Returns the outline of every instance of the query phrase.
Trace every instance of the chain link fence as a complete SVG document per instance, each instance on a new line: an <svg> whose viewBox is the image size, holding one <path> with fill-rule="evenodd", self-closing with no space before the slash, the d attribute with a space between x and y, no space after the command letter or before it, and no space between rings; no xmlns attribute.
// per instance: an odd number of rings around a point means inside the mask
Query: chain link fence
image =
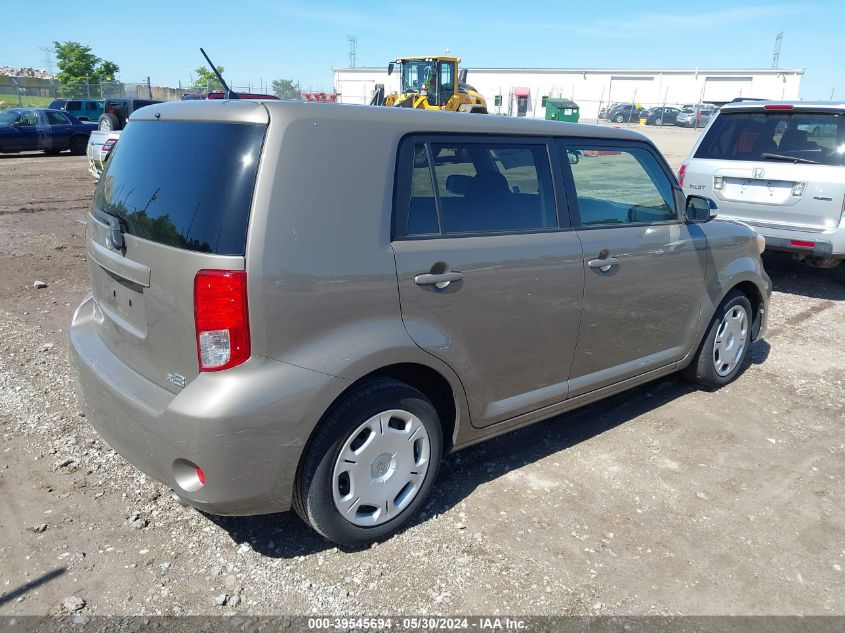
<svg viewBox="0 0 845 633"><path fill-rule="evenodd" d="M148 82L107 82L63 84L54 79L6 76L0 75L0 100L6 107L29 106L45 106L54 99L99 99L119 97L149 99L164 101L177 100L190 89L174 88L154 85Z"/></svg>

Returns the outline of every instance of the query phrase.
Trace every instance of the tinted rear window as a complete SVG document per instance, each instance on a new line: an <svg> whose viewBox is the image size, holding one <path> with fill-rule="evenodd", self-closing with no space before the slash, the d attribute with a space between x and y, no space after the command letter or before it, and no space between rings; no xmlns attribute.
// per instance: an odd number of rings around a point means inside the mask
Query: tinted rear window
<svg viewBox="0 0 845 633"><path fill-rule="evenodd" d="M697 158L754 161L800 159L827 165L845 165L845 115L838 113L787 111L769 111L765 112L751 112L723 113L716 118L695 154Z"/></svg>
<svg viewBox="0 0 845 633"><path fill-rule="evenodd" d="M169 122L134 121L124 130L109 160L95 195L95 210L119 217L124 233L182 249L225 255L243 255L252 196L265 129L264 125L173 121Z"/></svg>

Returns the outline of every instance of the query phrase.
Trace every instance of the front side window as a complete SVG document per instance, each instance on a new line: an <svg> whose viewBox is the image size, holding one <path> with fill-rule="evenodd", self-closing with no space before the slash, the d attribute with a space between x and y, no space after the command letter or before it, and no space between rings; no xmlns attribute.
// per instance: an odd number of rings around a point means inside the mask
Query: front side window
<svg viewBox="0 0 845 633"><path fill-rule="evenodd" d="M37 126L38 122L38 118L36 113L32 111L26 111L21 113L19 118L17 122L19 127L33 127Z"/></svg>
<svg viewBox="0 0 845 633"><path fill-rule="evenodd" d="M401 93L420 93L424 86L427 90L433 87L434 79L432 62L423 60L415 60L402 62Z"/></svg>
<svg viewBox="0 0 845 633"><path fill-rule="evenodd" d="M413 166L410 181L409 204L397 200L397 209L408 216L398 223L406 235L501 233L557 228L557 215L547 148L545 144L475 143L434 142L427 144L416 142L413 148Z"/></svg>
<svg viewBox="0 0 845 633"><path fill-rule="evenodd" d="M586 144L567 144L567 152L578 201L581 226L587 226L663 222L677 219L672 184L653 155L644 148L632 148L610 147Z"/></svg>

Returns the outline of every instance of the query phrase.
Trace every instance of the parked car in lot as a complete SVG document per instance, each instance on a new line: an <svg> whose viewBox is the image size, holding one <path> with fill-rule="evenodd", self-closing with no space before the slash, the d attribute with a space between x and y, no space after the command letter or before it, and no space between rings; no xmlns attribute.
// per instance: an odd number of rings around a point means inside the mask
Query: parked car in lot
<svg viewBox="0 0 845 633"><path fill-rule="evenodd" d="M56 109L63 110L71 114L81 121L97 121L99 117L104 111L104 101L101 99L56 99L47 107L50 109Z"/></svg>
<svg viewBox="0 0 845 633"><path fill-rule="evenodd" d="M93 130L88 141L86 150L89 166L89 173L93 176L95 181L99 181L106 161L114 147L121 133L120 131L111 131Z"/></svg>
<svg viewBox="0 0 845 633"><path fill-rule="evenodd" d="M796 259L815 266L827 268L837 266L845 257L845 104L824 102L783 102L745 101L726 105L692 149L681 168L681 181L687 193L711 196L717 200L723 215L746 223L765 236L769 249L791 252Z"/></svg>
<svg viewBox="0 0 845 633"><path fill-rule="evenodd" d="M0 153L6 153L35 150L42 150L50 154L67 150L79 155L84 154L89 135L97 127L92 123L82 122L66 112L58 110L31 108L14 108L0 112Z"/></svg>
<svg viewBox="0 0 845 633"><path fill-rule="evenodd" d="M629 122L638 123L641 116L645 110L645 109L637 105L628 103L616 107L609 112L608 119L616 123Z"/></svg>
<svg viewBox="0 0 845 633"><path fill-rule="evenodd" d="M162 103L159 101L129 98L106 98L104 104L104 113L98 118L98 129L105 131L113 131L122 130L131 114L135 111L145 106Z"/></svg>
<svg viewBox="0 0 845 633"><path fill-rule="evenodd" d="M679 108L665 106L650 109L645 112L646 122L647 125L655 125L659 126L668 125L677 125L677 116L681 111Z"/></svg>
<svg viewBox="0 0 845 633"><path fill-rule="evenodd" d="M757 233L742 224L715 220L712 200L683 195L668 165L649 139L629 130L557 122L519 121L504 117L453 117L422 111L276 101L185 102L158 105L136 111L107 163L85 226L92 290L75 312L70 330L71 353L87 417L110 445L143 471L170 486L181 500L213 514L256 514L293 509L317 531L338 544L357 545L384 538L404 525L425 504L443 454L678 371L697 384L719 388L743 371L751 342L764 334L770 290Z"/></svg>
<svg viewBox="0 0 845 633"><path fill-rule="evenodd" d="M616 102L618 103L611 103L604 107L602 107L599 113L599 119L609 119L609 115L612 110L617 107L621 106L626 104Z"/></svg>
<svg viewBox="0 0 845 633"><path fill-rule="evenodd" d="M682 127L705 127L718 111L714 106L705 106L701 107L691 106L693 107L685 106L676 117L675 124Z"/></svg>

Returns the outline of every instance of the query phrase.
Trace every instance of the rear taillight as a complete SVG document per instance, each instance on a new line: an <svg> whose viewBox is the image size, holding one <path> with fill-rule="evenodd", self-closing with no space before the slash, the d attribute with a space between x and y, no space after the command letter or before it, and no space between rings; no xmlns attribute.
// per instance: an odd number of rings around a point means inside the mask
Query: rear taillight
<svg viewBox="0 0 845 633"><path fill-rule="evenodd" d="M724 186L724 177L720 176L715 176L714 179L713 186L714 190L722 190Z"/></svg>
<svg viewBox="0 0 845 633"><path fill-rule="evenodd" d="M197 348L200 371L219 371L239 365L250 357L250 343L247 301L246 272L242 271L212 270L202 270L197 273L194 283L194 306Z"/></svg>
<svg viewBox="0 0 845 633"><path fill-rule="evenodd" d="M768 104L763 106L765 110L793 110L794 106L790 104Z"/></svg>
<svg viewBox="0 0 845 633"><path fill-rule="evenodd" d="M682 188L684 185L685 176L686 170L686 164L682 164L679 170L678 179L679 177L679 183Z"/></svg>
<svg viewBox="0 0 845 633"><path fill-rule="evenodd" d="M815 245L815 243L811 241L795 240L791 240L790 243L791 246L802 248L813 248Z"/></svg>
<svg viewBox="0 0 845 633"><path fill-rule="evenodd" d="M117 139L109 139L104 142L101 151L101 155L107 155L112 149L115 144Z"/></svg>

